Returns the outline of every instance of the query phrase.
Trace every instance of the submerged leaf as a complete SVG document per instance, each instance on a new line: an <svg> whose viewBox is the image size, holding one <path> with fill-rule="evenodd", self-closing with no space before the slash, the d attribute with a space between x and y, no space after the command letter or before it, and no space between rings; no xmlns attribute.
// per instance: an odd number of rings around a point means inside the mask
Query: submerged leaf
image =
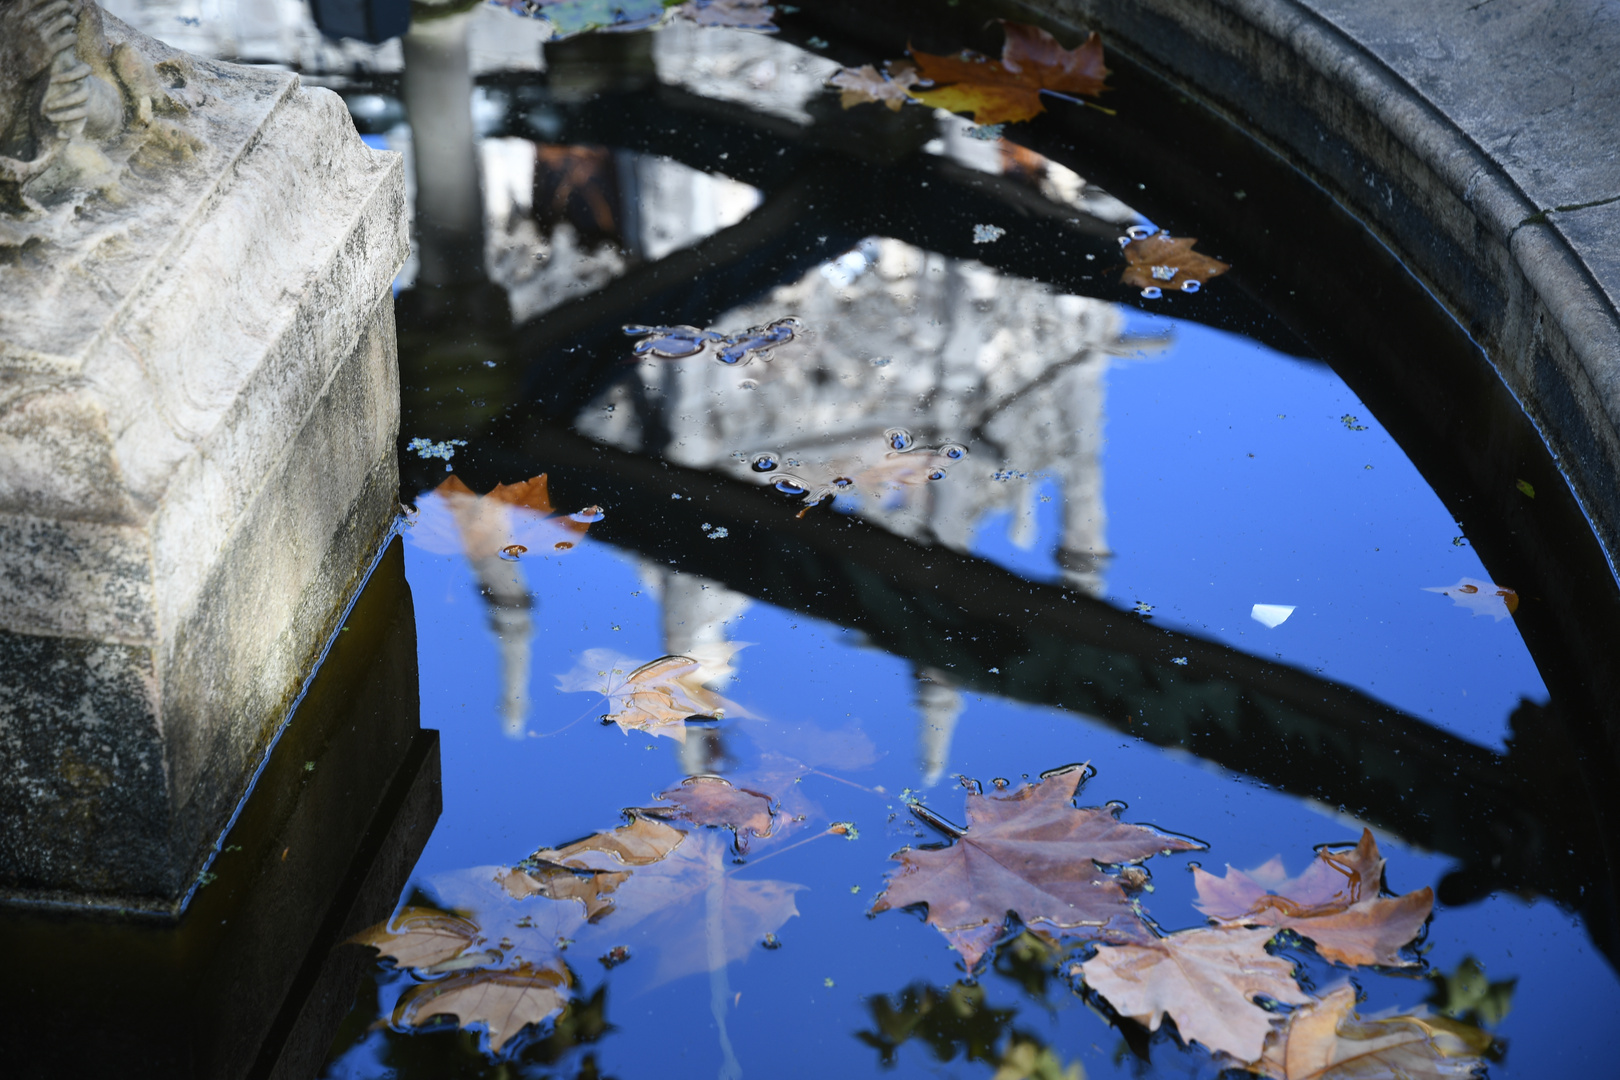
<svg viewBox="0 0 1620 1080"><path fill-rule="evenodd" d="M401 1027L418 1026L436 1016L453 1015L463 1029L482 1024L487 1030L491 1051L497 1052L527 1025L543 1023L561 1012L569 1000L570 975L559 960L539 967L526 962L510 968L469 970L416 986L401 997L393 1015L393 1022Z"/></svg>
<svg viewBox="0 0 1620 1080"><path fill-rule="evenodd" d="M1224 880L1194 868L1199 909L1222 924L1288 928L1311 940L1324 958L1353 965L1411 966L1398 952L1415 937L1433 910L1433 889L1426 887L1396 898L1379 896L1385 863L1369 830L1365 830L1357 845L1349 850L1321 849L1309 867L1298 878L1286 879L1279 857L1248 874L1230 867Z"/></svg>
<svg viewBox="0 0 1620 1080"><path fill-rule="evenodd" d="M1281 1031L1272 1038L1261 1061L1254 1068L1277 1080L1448 1080L1475 1075L1482 1065L1481 1056L1491 1048L1492 1037L1477 1028L1441 1017L1410 1014L1362 1019L1354 1011L1356 992L1348 984L1331 991L1323 999L1295 1012Z"/></svg>
<svg viewBox="0 0 1620 1080"><path fill-rule="evenodd" d="M1244 1063L1259 1060L1276 1017L1253 1002L1260 995L1285 1004L1300 1005L1314 1000L1295 983L1292 963L1264 951L1272 931L1221 928L1184 931L1143 944L1105 945L1079 968L1084 980L1122 1014L1156 1031L1166 1015L1174 1020L1184 1041L1197 1041L1213 1052L1226 1052Z"/></svg>
<svg viewBox="0 0 1620 1080"><path fill-rule="evenodd" d="M1138 863L1155 854L1202 849L1205 845L1136 825L1120 823L1112 807L1076 809L1072 801L1087 771L1076 765L1005 795L968 794L968 827L954 843L944 848L904 849L892 857L901 863L872 907L873 913L918 904L928 905L927 921L948 937L971 972L1000 935L1008 914L1015 913L1032 929L1099 938L1138 940L1146 934L1119 880L1098 866Z"/></svg>
<svg viewBox="0 0 1620 1080"><path fill-rule="evenodd" d="M1456 585L1439 587L1426 587L1423 591L1443 594L1452 598L1456 605L1468 609L1475 616L1489 616L1498 621L1508 617L1517 610L1519 598L1515 590L1486 581L1464 577Z"/></svg>
<svg viewBox="0 0 1620 1080"><path fill-rule="evenodd" d="M898 112L909 95L910 88L915 86L919 78L915 69L908 64L902 65L895 64L885 73L880 73L871 64L852 69L840 68L828 81L828 85L840 88L840 105L846 110L858 104L869 103L881 103L891 110Z"/></svg>
<svg viewBox="0 0 1620 1080"><path fill-rule="evenodd" d="M1161 231L1145 237L1131 240L1122 250L1128 264L1122 274L1122 283L1139 288L1162 288L1196 292L1205 282L1231 269L1228 264L1192 250L1197 239L1185 237L1174 238Z"/></svg>
<svg viewBox="0 0 1620 1080"><path fill-rule="evenodd" d="M723 777L703 775L686 778L679 786L661 793L656 797L672 805L644 808L640 813L683 820L700 825L732 829L739 853L747 851L750 837L764 838L771 835L774 815L771 806L771 798L758 792L735 787Z"/></svg>
<svg viewBox="0 0 1620 1080"><path fill-rule="evenodd" d="M928 105L954 112L972 112L975 124L986 125L1029 120L1044 110L1041 91L1097 97L1104 91L1106 75L1100 38L1094 31L1083 44L1072 50L1063 49L1050 34L1038 28L1002 20L1006 38L1000 61L969 54L954 57L909 50L923 77L938 85L936 89L910 90L911 96Z"/></svg>

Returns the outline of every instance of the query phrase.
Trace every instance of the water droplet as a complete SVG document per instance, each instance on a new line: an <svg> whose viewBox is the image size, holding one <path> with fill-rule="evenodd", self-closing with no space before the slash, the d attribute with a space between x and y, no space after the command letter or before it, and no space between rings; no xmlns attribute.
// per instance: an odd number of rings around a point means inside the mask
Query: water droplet
<svg viewBox="0 0 1620 1080"><path fill-rule="evenodd" d="M841 489L846 489L852 486L854 482L851 478L843 476L834 478L830 483L834 488Z"/></svg>
<svg viewBox="0 0 1620 1080"><path fill-rule="evenodd" d="M773 933L767 933L762 942L762 946L767 949L774 950L779 949L782 943L778 937Z"/></svg>
<svg viewBox="0 0 1620 1080"><path fill-rule="evenodd" d="M604 714L599 717L599 723L604 726L611 726L616 722L611 714Z"/></svg>
<svg viewBox="0 0 1620 1080"><path fill-rule="evenodd" d="M1160 288L1151 286L1141 289L1141 296L1146 299L1157 299L1162 296L1162 292Z"/></svg>
<svg viewBox="0 0 1620 1080"><path fill-rule="evenodd" d="M947 443L940 447L937 452L942 456L952 461L958 461L964 459L967 454L967 449L963 445L952 443Z"/></svg>
<svg viewBox="0 0 1620 1080"><path fill-rule="evenodd" d="M926 479L930 481L936 481L945 479L948 474L944 468L933 468L926 475Z"/></svg>
<svg viewBox="0 0 1620 1080"><path fill-rule="evenodd" d="M774 486L778 491L791 496L801 496L807 494L809 490L809 486L797 478L783 474L775 481Z"/></svg>
<svg viewBox="0 0 1620 1080"><path fill-rule="evenodd" d="M597 522L605 518L605 513L600 506L592 505L570 515L570 519L577 522L589 524Z"/></svg>
<svg viewBox="0 0 1620 1080"><path fill-rule="evenodd" d="M888 357L876 357L869 361L870 365L874 367L882 367L887 366L893 361Z"/></svg>
<svg viewBox="0 0 1620 1080"><path fill-rule="evenodd" d="M982 793L982 786L978 780L964 776L959 776L958 780L961 786L970 792L976 794Z"/></svg>
<svg viewBox="0 0 1620 1080"><path fill-rule="evenodd" d="M755 380L749 379L745 379L738 383L738 388L742 390L749 391L756 389L758 384Z"/></svg>
<svg viewBox="0 0 1620 1080"><path fill-rule="evenodd" d="M1190 293L1197 293L1201 288L1201 283L1194 279L1189 279L1182 282L1180 287L1183 292Z"/></svg>
<svg viewBox="0 0 1620 1080"><path fill-rule="evenodd" d="M526 546L519 544L511 544L502 548L500 552L500 556L503 560L510 561L515 561L528 550Z"/></svg>
<svg viewBox="0 0 1620 1080"><path fill-rule="evenodd" d="M1127 237L1131 240L1141 240L1153 235L1157 230L1144 226L1137 225L1129 227L1126 232Z"/></svg>
<svg viewBox="0 0 1620 1080"><path fill-rule="evenodd" d="M554 544L554 550L569 550L576 545L570 541L559 541Z"/></svg>
<svg viewBox="0 0 1620 1080"><path fill-rule="evenodd" d="M1009 786L1009 779L1002 777L992 778L992 784L997 791L1005 791Z"/></svg>
<svg viewBox="0 0 1620 1080"><path fill-rule="evenodd" d="M1185 865L1189 871L1201 869L1201 863L1197 861L1190 861Z"/></svg>
<svg viewBox="0 0 1620 1080"><path fill-rule="evenodd" d="M1110 800L1104 806L1116 815L1128 809L1128 804L1119 800Z"/></svg>
<svg viewBox="0 0 1620 1080"><path fill-rule="evenodd" d="M750 464L754 472L769 472L777 469L779 462L775 455L768 453L762 453L755 456Z"/></svg>
<svg viewBox="0 0 1620 1080"><path fill-rule="evenodd" d="M885 431L884 438L893 451L903 452L909 450L914 446L915 442L914 438L908 430L903 428L892 428Z"/></svg>

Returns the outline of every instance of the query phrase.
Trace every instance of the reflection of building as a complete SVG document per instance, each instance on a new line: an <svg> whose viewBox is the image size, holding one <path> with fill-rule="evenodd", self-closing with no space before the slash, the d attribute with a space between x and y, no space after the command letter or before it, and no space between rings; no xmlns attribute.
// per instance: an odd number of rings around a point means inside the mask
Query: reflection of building
<svg viewBox="0 0 1620 1080"><path fill-rule="evenodd" d="M759 479L749 463L761 452L775 453L789 470L814 482L884 464L885 430L908 429L923 447L957 441L970 451L942 481L862 493L856 506L860 514L917 541L968 550L981 521L996 512L1011 512L1014 543L1032 544L1035 501L1047 485L1062 502L1062 524L1054 552L1067 580L1093 594L1100 592L1107 553L1099 458L1102 442L1103 374L1122 345L1123 316L1111 303L1064 295L1032 282L1001 277L981 266L933 255L893 240L874 239L759 303L726 313L718 325L728 331L792 314L806 324L808 340L784 347L775 361L728 369L702 356L679 362L648 361L639 368L642 384L662 391L643 399L622 385L579 418L579 429L608 443L640 449L644 430L668 431L664 455L677 462Z"/></svg>

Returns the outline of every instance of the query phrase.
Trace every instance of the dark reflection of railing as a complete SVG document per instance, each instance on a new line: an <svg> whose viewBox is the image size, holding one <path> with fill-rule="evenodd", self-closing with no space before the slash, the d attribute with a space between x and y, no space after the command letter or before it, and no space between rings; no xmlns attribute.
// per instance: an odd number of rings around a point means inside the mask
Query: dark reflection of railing
<svg viewBox="0 0 1620 1080"><path fill-rule="evenodd" d="M1603 648L1620 636L1620 595L1601 553L1535 433L1466 338L1375 240L1294 171L1124 59L1115 58L1115 83L1132 104L1129 123L1081 110L1056 110L1019 134L1032 147L1111 187L1231 256L1238 269L1178 314L1326 359L1358 392L1448 504L1493 574L1528 598L1515 619L1553 696L1548 708L1526 704L1513 714L1513 751L1497 756L1339 685L1199 639L1158 630L1106 605L830 514L796 521L761 490L601 447L553 430L626 372L622 323L699 323L800 275L865 235L880 234L1088 295L1111 296L1112 285L1082 275L1083 254L1115 253L1116 226L1046 202L1024 186L920 153L926 134L904 112L825 115L807 128L642 81L633 93L556 94L537 81L508 81L507 134L527 135L542 115L547 139L631 146L707 169L725 152L727 174L763 189L763 203L740 222L507 332L468 326L487 283L401 296L403 384L412 433L473 441L457 470L478 488L549 469L561 499L649 509L609 516L599 535L778 604L863 629L876 644L986 691L1079 710L1161 745L1177 746L1293 793L1319 799L1461 860L1442 887L1442 900L1462 903L1502 887L1544 894L1583 914L1593 938L1613 959L1620 948L1615 859L1607 839L1620 821L1620 794L1612 780L1620 737L1620 674ZM881 15L827 3L807 23L873 59L900 54L906 40L900 6ZM1047 222L1019 245L972 246L967 224L1010 209ZM697 517L725 524L751 551L746 563L670 536L698 536ZM700 512L666 499L675 482L707 497ZM442 478L405 464L407 497ZM1215 160L1226 187L1248 195L1237 205L1209 186ZM1514 492L1513 479L1528 479L1541 495L1533 508ZM501 360L486 376L470 359L479 349ZM979 31L955 26L955 48ZM471 408L476 378L489 404Z"/></svg>
<svg viewBox="0 0 1620 1080"><path fill-rule="evenodd" d="M8 1077L59 1077L102 1074L175 1080L314 1076L370 960L358 949L333 950L334 945L390 913L440 810L437 732L420 730L414 615L397 539L362 592L196 896L179 922L114 920L70 911L0 910L0 946L7 960L3 1073Z"/></svg>

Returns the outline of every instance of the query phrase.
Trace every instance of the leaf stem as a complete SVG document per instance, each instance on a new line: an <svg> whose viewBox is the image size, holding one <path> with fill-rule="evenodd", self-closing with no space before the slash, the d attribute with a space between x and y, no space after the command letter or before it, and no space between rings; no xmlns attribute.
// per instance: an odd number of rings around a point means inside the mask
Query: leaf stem
<svg viewBox="0 0 1620 1080"><path fill-rule="evenodd" d="M1118 116L1117 111L1099 105L1093 102L1049 89L1040 88L1038 92L1042 94L1047 94L1060 100L1079 105L1092 108L1109 116Z"/></svg>

